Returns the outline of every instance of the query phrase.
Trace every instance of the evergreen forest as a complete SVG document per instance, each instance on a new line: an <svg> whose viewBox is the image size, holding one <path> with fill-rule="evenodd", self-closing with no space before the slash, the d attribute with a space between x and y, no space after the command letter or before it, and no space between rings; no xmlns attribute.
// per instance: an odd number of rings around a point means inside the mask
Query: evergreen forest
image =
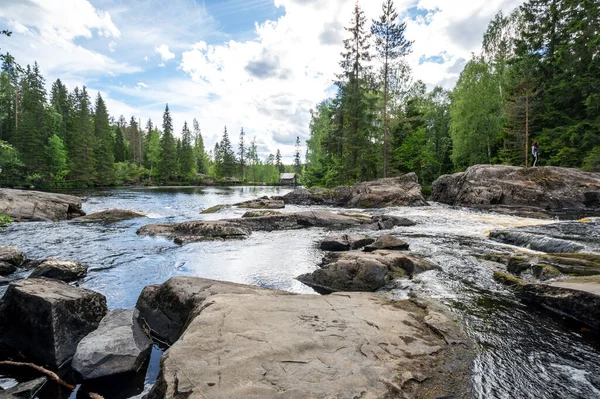
<svg viewBox="0 0 600 399"><path fill-rule="evenodd" d="M304 163L300 155L301 143L297 137L293 165L284 165L280 151L260 160L256 138L247 138L243 128L231 138L226 126L214 148L206 150L198 120L184 123L181 133L175 134L168 104L160 122L111 117L101 94L92 99L84 86L70 91L59 79L52 83L49 94L38 64L22 66L9 53L1 55L0 92L0 184L17 186L105 186L129 184L202 184L208 177L225 181L277 183L281 172L297 172L305 185L328 187L415 172L426 187L440 175L463 170L478 163L531 166L531 143L539 142L540 164L600 171L600 2L589 0L529 0L508 15L496 14L483 36L481 50L467 62L453 90L427 87L422 81L414 80L407 59L414 44L405 37L406 27L391 0L384 0L379 18L368 22L357 0L347 31L334 97L323 100L312 112ZM0 36L9 41L11 32L3 30Z"/></svg>

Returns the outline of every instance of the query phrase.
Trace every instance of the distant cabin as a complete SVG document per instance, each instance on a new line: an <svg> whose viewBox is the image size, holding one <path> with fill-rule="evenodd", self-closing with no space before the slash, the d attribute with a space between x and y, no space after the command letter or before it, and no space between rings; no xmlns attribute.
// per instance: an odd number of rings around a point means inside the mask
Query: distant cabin
<svg viewBox="0 0 600 399"><path fill-rule="evenodd" d="M293 185L295 186L297 184L296 175L295 173L281 173L280 176L280 183L286 185Z"/></svg>

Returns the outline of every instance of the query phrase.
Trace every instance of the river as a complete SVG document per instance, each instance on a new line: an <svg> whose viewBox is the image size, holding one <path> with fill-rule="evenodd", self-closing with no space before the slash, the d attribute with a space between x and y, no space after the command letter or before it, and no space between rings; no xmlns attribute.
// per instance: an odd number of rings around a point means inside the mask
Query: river
<svg viewBox="0 0 600 399"><path fill-rule="evenodd" d="M316 294L312 289L295 280L295 276L313 271L323 255L316 242L329 233L323 229L313 229L272 232L255 232L246 240L203 242L179 246L164 238L138 237L134 232L144 224L239 217L245 212L241 209L227 208L215 214L200 215L201 210L220 204L231 204L265 195L284 195L289 189L269 187L209 187L205 188L166 188L83 190L60 191L84 197L84 210L89 213L111 208L131 209L148 215L148 219L137 219L111 224L72 221L52 223L16 223L0 232L1 245L17 246L31 259L54 257L82 262L89 266L89 274L79 285L104 293L110 309L134 307L138 296L145 285L162 283L172 276L187 275L280 289L303 294ZM426 272L409 281L400 281L386 294L399 299L416 296L431 298L448 305L478 346L478 352L471 374L475 398L600 398L600 345L577 328L562 322L542 311L526 307L509 291L492 280L493 266L479 257L486 253L516 251L514 247L490 241L486 235L492 229L545 223L549 221L507 216L433 204L429 207L397 208L370 211L354 210L349 212L384 213L407 217L418 223L413 227L398 227L392 232L408 242L413 252L441 265L442 271ZM161 350L155 347L143 385L136 393L139 398L149 390L157 375ZM293 206L285 210L307 209Z"/></svg>

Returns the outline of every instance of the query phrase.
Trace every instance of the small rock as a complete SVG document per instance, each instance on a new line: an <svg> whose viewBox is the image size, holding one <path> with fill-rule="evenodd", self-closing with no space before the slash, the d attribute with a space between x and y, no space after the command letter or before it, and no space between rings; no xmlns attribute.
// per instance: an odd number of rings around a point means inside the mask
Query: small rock
<svg viewBox="0 0 600 399"><path fill-rule="evenodd" d="M211 214L219 212L219 211L228 207L227 205L216 205L211 207L210 207L201 211L200 214Z"/></svg>
<svg viewBox="0 0 600 399"><path fill-rule="evenodd" d="M14 273L17 269L18 268L14 265L7 262L1 261L0 262L0 276L5 276Z"/></svg>
<svg viewBox="0 0 600 399"><path fill-rule="evenodd" d="M228 221L193 221L173 224L153 224L144 226L137 231L137 235L152 236L165 236L174 239L176 243L181 244L191 242L224 239L236 239L245 238L251 234L251 229L239 223Z"/></svg>
<svg viewBox="0 0 600 399"><path fill-rule="evenodd" d="M7 389L4 393L6 399L33 399L41 388L45 385L48 379L47 377L39 377L39 378L24 383L20 383L13 387Z"/></svg>
<svg viewBox="0 0 600 399"><path fill-rule="evenodd" d="M362 235L346 235L326 237L320 244L320 249L327 251L348 251L354 249L359 249L367 245L372 244L375 240L372 238Z"/></svg>
<svg viewBox="0 0 600 399"><path fill-rule="evenodd" d="M138 323L139 311L135 309L118 309L111 312L103 318L97 330L93 331L79 342L72 364L73 369L77 372L86 380L104 377L129 372L136 372L147 359L150 353L152 342L142 330Z"/></svg>
<svg viewBox="0 0 600 399"><path fill-rule="evenodd" d="M80 340L98 327L101 320L107 312L106 298L102 294L89 290L71 286L61 281L40 278L38 279L28 279L10 284L3 298L3 302L0 306L0 319L12 321L0 324L0 343L17 350L32 358L56 368L70 358L75 352L76 347Z"/></svg>
<svg viewBox="0 0 600 399"><path fill-rule="evenodd" d="M253 218L258 217L269 216L282 215L282 212L277 211L273 210L251 210L249 211L248 211L242 215L242 218Z"/></svg>
<svg viewBox="0 0 600 399"><path fill-rule="evenodd" d="M409 244L402 240L396 237L387 234L381 236L372 244L365 247L364 250L366 252L372 252L376 250L393 250L404 251L409 249Z"/></svg>
<svg viewBox="0 0 600 399"><path fill-rule="evenodd" d="M4 262L5 263L15 266L19 266L23 263L24 259L23 252L14 247L8 246L4 246L0 245L0 263Z"/></svg>
<svg viewBox="0 0 600 399"><path fill-rule="evenodd" d="M273 199L265 196L260 198L236 204L239 208L258 209L280 209L285 208L285 205L283 199Z"/></svg>
<svg viewBox="0 0 600 399"><path fill-rule="evenodd" d="M30 278L46 277L47 278L59 280L67 282L75 281L83 277L87 274L87 266L77 262L59 260L51 258L43 261L40 265L36 267L34 271L31 273Z"/></svg>
<svg viewBox="0 0 600 399"><path fill-rule="evenodd" d="M129 210L115 209L109 209L77 218L77 220L88 220L93 221L112 222L116 222L124 220L146 217L145 215L140 213Z"/></svg>
<svg viewBox="0 0 600 399"><path fill-rule="evenodd" d="M378 250L374 252L346 252L332 253L324 258L321 268L311 273L298 276L298 280L320 292L325 293L340 291L374 291L385 286L389 281L403 277L408 277L429 270L440 269L437 265L422 259L416 258L397 251Z"/></svg>

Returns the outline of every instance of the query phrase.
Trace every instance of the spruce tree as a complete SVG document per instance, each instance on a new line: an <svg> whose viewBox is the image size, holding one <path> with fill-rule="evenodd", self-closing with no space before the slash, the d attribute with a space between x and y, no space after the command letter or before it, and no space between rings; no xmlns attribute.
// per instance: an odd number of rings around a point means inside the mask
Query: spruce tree
<svg viewBox="0 0 600 399"><path fill-rule="evenodd" d="M245 139L245 134L243 128L242 128L240 133L238 151L239 161L241 172L242 180L245 180L246 157L246 151L244 139Z"/></svg>
<svg viewBox="0 0 600 399"><path fill-rule="evenodd" d="M376 51L381 63L381 70L383 98L383 129L384 133L383 144L383 177L387 177L388 161L388 106L390 95L390 84L399 71L406 70L405 65L402 58L407 56L411 51L412 42L409 41L403 36L406 28L406 23L399 23L397 13L392 0L385 0L382 6L382 13L379 20L374 20L371 28L371 32L375 39L375 45ZM408 77L402 76L401 78L408 80ZM402 62L399 66L397 61Z"/></svg>
<svg viewBox="0 0 600 399"><path fill-rule="evenodd" d="M298 135L297 137L295 147L294 164L294 168L295 172L298 176L299 177L302 171L301 159L300 152L300 140Z"/></svg>
<svg viewBox="0 0 600 399"><path fill-rule="evenodd" d="M71 124L71 131L69 135L69 156L71 163L70 174L73 180L88 183L92 181L95 177L96 160L95 157L95 138L92 114L90 108L90 100L85 85L80 91L77 87L74 91L72 96L73 104L73 120Z"/></svg>
<svg viewBox="0 0 600 399"><path fill-rule="evenodd" d="M192 144L192 135L187 124L187 121L185 121L182 131L181 144L180 165L180 169L181 175L183 179L191 179L195 177L197 173L196 168L196 164L194 154L194 150Z"/></svg>
<svg viewBox="0 0 600 399"><path fill-rule="evenodd" d="M62 141L65 142L67 138L67 122L71 113L71 103L69 100L69 94L66 86L62 83L60 79L58 79L52 84L50 101L51 105L54 109L61 117L58 134Z"/></svg>
<svg viewBox="0 0 600 399"><path fill-rule="evenodd" d="M98 93L95 106L94 123L95 145L96 171L96 182L101 185L110 185L115 181L114 156L114 150L115 144L113 140L111 128L109 122L108 112L100 93Z"/></svg>
<svg viewBox="0 0 600 399"><path fill-rule="evenodd" d="M176 144L173 135L173 126L168 105L167 103L163 116L163 132L161 138L161 159L159 165L159 178L164 182L172 181L177 174L178 170L176 148Z"/></svg>
<svg viewBox="0 0 600 399"><path fill-rule="evenodd" d="M280 173L284 173L285 171L285 167L282 162L282 157L281 153L279 149L278 148L275 157L275 165L279 172Z"/></svg>
<svg viewBox="0 0 600 399"><path fill-rule="evenodd" d="M222 159L222 177L232 177L235 175L236 167L236 157L229 138L226 126L225 125L224 131L219 147L220 151L220 155Z"/></svg>
<svg viewBox="0 0 600 399"><path fill-rule="evenodd" d="M208 169L208 158L205 150L203 138L201 132L198 121L194 117L193 124L193 131L194 151L194 155L196 162L196 168L197 172L203 174L207 173Z"/></svg>
<svg viewBox="0 0 600 399"><path fill-rule="evenodd" d="M114 126L115 145L114 148L114 156L115 162L125 162L127 159L127 150L124 138L121 127L118 124Z"/></svg>

